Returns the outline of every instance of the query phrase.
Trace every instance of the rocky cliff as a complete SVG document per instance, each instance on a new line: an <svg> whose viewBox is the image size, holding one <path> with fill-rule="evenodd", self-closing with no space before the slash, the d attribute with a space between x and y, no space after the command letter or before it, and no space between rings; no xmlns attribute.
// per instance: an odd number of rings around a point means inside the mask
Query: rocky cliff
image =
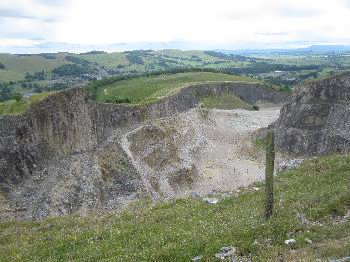
<svg viewBox="0 0 350 262"><path fill-rule="evenodd" d="M275 124L276 132L276 141L277 145L281 150L290 154L311 156L316 155L334 153L348 153L350 149L350 73L344 74L306 84L296 88L289 102L283 106L279 119Z"/></svg>
<svg viewBox="0 0 350 262"><path fill-rule="evenodd" d="M84 213L100 209L115 209L126 202L136 198L141 194L152 194L154 186L160 183L156 181L161 175L161 163L156 159L164 159L163 152L176 154L176 148L163 150L171 142L164 131L142 124L159 118L173 115L180 112L184 112L198 105L200 97L213 94L217 95L231 93L250 103L265 102L275 103L285 101L287 94L266 89L256 84L222 82L213 84L200 84L182 89L178 93L152 104L140 106L133 106L109 104L100 104L89 100L85 90L78 88L57 93L34 105L25 114L18 116L0 116L0 218L43 218L48 216L68 214L74 212ZM167 176L167 185L176 188L192 180L196 172L190 165L183 165L179 161L173 163L174 169ZM151 167L156 166L156 175L151 172L152 182L135 167L135 162L130 153L141 155L145 154L146 148L157 148L154 152L160 155L141 159ZM138 132L131 132L128 138L130 145L130 152L122 146L124 133L139 127ZM148 141L142 141L142 136Z"/></svg>

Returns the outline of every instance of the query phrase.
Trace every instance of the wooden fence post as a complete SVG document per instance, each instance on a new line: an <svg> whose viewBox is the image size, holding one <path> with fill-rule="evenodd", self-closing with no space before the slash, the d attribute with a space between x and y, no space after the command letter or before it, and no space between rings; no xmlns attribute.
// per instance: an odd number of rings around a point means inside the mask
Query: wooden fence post
<svg viewBox="0 0 350 262"><path fill-rule="evenodd" d="M266 159L265 180L266 201L265 206L265 215L266 219L269 219L273 212L274 202L274 175L273 177L274 170L275 152L274 137L274 133L275 132L271 131L267 134L266 155Z"/></svg>

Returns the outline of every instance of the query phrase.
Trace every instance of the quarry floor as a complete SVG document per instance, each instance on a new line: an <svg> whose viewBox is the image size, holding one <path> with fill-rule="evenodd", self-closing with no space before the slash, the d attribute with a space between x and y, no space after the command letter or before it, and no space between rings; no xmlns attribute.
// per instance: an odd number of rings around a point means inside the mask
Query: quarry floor
<svg viewBox="0 0 350 262"><path fill-rule="evenodd" d="M201 195L205 195L217 192L230 192L239 188L247 186L252 183L263 179L265 170L264 157L265 155L263 151L258 149L251 133L261 128L266 127L278 118L280 108L275 107L269 108L263 108L258 111L238 110L220 110L214 109L209 112L208 119L209 121L204 124L204 131L208 140L208 147L203 150L200 158L197 163L197 167L203 178L199 182L194 184L193 190Z"/></svg>
<svg viewBox="0 0 350 262"><path fill-rule="evenodd" d="M134 165L145 178L145 181L150 181L152 175L157 174L157 177L170 177L177 170L188 169L195 173L190 185L182 185L175 189L164 179L160 179L158 188L161 196L166 198L181 197L195 194L203 197L218 193L232 193L241 187L245 187L264 178L264 150L258 149L255 140L252 136L255 131L261 128L266 127L277 119L279 115L280 107L270 107L264 106L258 111L252 111L240 109L227 110L195 108L175 116L157 120L149 123L156 132L152 135L142 130L142 126L127 132L124 137L123 148L133 160ZM140 149L133 153L130 149L131 144L138 145ZM142 141L148 141L140 145L140 140L135 142L135 137L142 137Z"/></svg>

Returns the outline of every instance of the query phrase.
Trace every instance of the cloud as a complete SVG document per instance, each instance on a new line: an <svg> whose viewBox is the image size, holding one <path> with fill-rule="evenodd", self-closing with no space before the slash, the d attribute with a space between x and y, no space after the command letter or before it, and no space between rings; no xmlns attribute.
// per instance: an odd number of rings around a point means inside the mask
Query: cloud
<svg viewBox="0 0 350 262"><path fill-rule="evenodd" d="M52 5L56 6L59 5L63 5L67 3L67 0L38 0L34 1L40 4L47 5Z"/></svg>
<svg viewBox="0 0 350 262"><path fill-rule="evenodd" d="M25 46L29 43L38 43L38 41L48 41L55 33L55 29L58 23L63 20L64 12L64 5L58 6L51 5L58 2L56 1L22 0L1 0L0 5L0 42L5 43L12 43L16 45L20 45Z"/></svg>
<svg viewBox="0 0 350 262"><path fill-rule="evenodd" d="M313 17L321 14L321 11L314 9L308 9L292 7L284 7L277 9L277 13L282 17L292 17L296 18Z"/></svg>
<svg viewBox="0 0 350 262"><path fill-rule="evenodd" d="M22 18L31 19L35 19L35 17L33 16L28 15L21 13L16 10L10 9L0 9L0 18Z"/></svg>
<svg viewBox="0 0 350 262"><path fill-rule="evenodd" d="M333 0L330 6L328 0L318 0L316 5L313 1L297 0L247 0L243 1L221 0L214 1L208 0L179 0L175 1L153 0L144 1L139 0L0 0L0 43L4 38L9 44L11 37L18 46L21 42L17 39L26 39L22 46L36 41L35 49L55 48L63 50L67 48L94 47L121 49L125 46L138 48L147 47L161 48L178 46L185 49L212 48L241 48L246 45L253 46L283 46L289 43L300 43L325 41L330 42L350 42L347 36L350 25L350 8L345 8L345 4L349 4L350 0ZM46 43L67 43L67 45L60 44L48 47ZM128 43L123 46L115 43Z"/></svg>
<svg viewBox="0 0 350 262"><path fill-rule="evenodd" d="M0 9L0 18L25 19L30 19L41 20L41 21L50 23L55 22L60 20L60 18L58 17L53 17L37 16L29 14L23 13L22 13L19 11L11 9Z"/></svg>
<svg viewBox="0 0 350 262"><path fill-rule="evenodd" d="M288 32L259 32L255 34L258 34L256 35L269 36L283 36L288 35Z"/></svg>

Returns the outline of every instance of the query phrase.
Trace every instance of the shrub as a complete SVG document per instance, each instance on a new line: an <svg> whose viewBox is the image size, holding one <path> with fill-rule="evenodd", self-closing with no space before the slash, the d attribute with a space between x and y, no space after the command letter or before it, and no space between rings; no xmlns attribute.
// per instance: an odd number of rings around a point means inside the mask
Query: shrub
<svg viewBox="0 0 350 262"><path fill-rule="evenodd" d="M125 103L131 103L131 99L128 97L118 96L116 97L111 97L106 99L105 102L108 103L118 103L116 104Z"/></svg>
<svg viewBox="0 0 350 262"><path fill-rule="evenodd" d="M259 111L259 106L255 105L252 106L253 110L258 111Z"/></svg>

